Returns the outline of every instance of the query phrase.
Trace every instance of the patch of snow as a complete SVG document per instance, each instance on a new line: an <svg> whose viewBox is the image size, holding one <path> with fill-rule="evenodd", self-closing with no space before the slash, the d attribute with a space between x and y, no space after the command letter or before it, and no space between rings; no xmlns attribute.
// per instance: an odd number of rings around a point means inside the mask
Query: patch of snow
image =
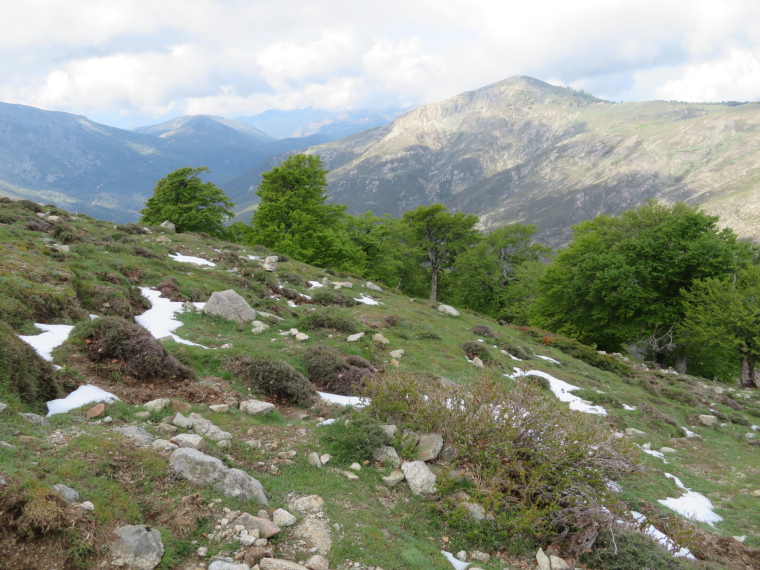
<svg viewBox="0 0 760 570"><path fill-rule="evenodd" d="M645 525L647 520L643 514L635 511L630 511L633 518L642 525L641 532L646 535L656 540L668 550L672 553L674 557L683 557L693 559L695 558L688 548L682 547L679 549L677 545L666 535L650 524Z"/></svg>
<svg viewBox="0 0 760 570"><path fill-rule="evenodd" d="M65 413L85 405L101 402L111 403L120 399L115 395L93 385L84 385L79 387L64 398L57 399L47 402L47 406L48 410L47 417L57 414Z"/></svg>
<svg viewBox="0 0 760 570"><path fill-rule="evenodd" d="M648 454L662 459L664 463L668 464L668 462L665 458L664 454L658 451L649 449L646 449L640 446L639 445L640 448L643 452Z"/></svg>
<svg viewBox="0 0 760 570"><path fill-rule="evenodd" d="M322 283L321 283L317 281L307 281L308 284L310 289L322 288L323 287Z"/></svg>
<svg viewBox="0 0 760 570"><path fill-rule="evenodd" d="M317 426L329 425L333 423L338 420L335 418L329 418L318 423Z"/></svg>
<svg viewBox="0 0 760 570"><path fill-rule="evenodd" d="M100 315L93 314L89 314L90 321L91 320L95 320L101 317L98 316Z"/></svg>
<svg viewBox="0 0 760 570"><path fill-rule="evenodd" d="M311 300L312 297L305 294L300 294L300 295L308 300Z"/></svg>
<svg viewBox="0 0 760 570"><path fill-rule="evenodd" d="M692 431L685 427L681 426L681 428L685 433L687 437L689 437L697 435L696 433Z"/></svg>
<svg viewBox="0 0 760 570"><path fill-rule="evenodd" d="M371 298L362 293L360 297L359 298L355 298L355 300L361 303L368 305L378 305L383 304Z"/></svg>
<svg viewBox="0 0 760 570"><path fill-rule="evenodd" d="M287 302L288 306L293 307L293 308L297 307L297 304L291 300L288 300Z"/></svg>
<svg viewBox="0 0 760 570"><path fill-rule="evenodd" d="M52 361L52 351L66 340L74 327L70 325L51 325L35 323L35 327L42 329L42 333L35 335L19 335L19 338L28 344L44 359L48 361Z"/></svg>
<svg viewBox="0 0 760 570"><path fill-rule="evenodd" d="M510 353L507 352L507 355L513 359L513 360L518 361L523 361L523 359L521 359L515 356Z"/></svg>
<svg viewBox="0 0 760 570"><path fill-rule="evenodd" d="M175 315L185 311L182 302L174 302L166 298L161 297L160 291L155 290L145 287L140 287L141 294L151 302L151 308L142 314L135 317L135 321L146 329L157 339L169 336L178 343L205 348L209 348L202 345L185 340L173 333L173 331L182 326L182 322L174 318Z"/></svg>
<svg viewBox="0 0 760 570"><path fill-rule="evenodd" d="M457 559L452 553L445 551L440 552L446 557L456 570L464 570L472 563L463 562Z"/></svg>
<svg viewBox="0 0 760 570"><path fill-rule="evenodd" d="M246 256L248 260L258 260L262 258L260 256L252 255L248 255Z"/></svg>
<svg viewBox="0 0 760 570"><path fill-rule="evenodd" d="M216 267L216 264L203 258L191 256L187 256L179 254L169 254L169 257L178 262L189 263L200 266L207 265L205 266Z"/></svg>
<svg viewBox="0 0 760 570"><path fill-rule="evenodd" d="M541 371L535 370L524 372L519 368L515 367L515 373L510 377L514 379L526 376L536 376L546 379L549 383L550 389L559 400L565 402L569 403L570 409L587 413L598 415L607 415L606 409L600 406L585 404L580 397L574 395L570 392L581 388L558 379L547 373Z"/></svg>
<svg viewBox="0 0 760 570"><path fill-rule="evenodd" d="M669 497L664 500L658 500L659 503L677 512L686 518L707 524L714 527L714 524L723 520L722 517L713 511L713 506L710 500L702 494L692 491L684 486L679 478L669 473L665 473L666 477L673 479L678 487L687 492L678 498L671 498Z"/></svg>
<svg viewBox="0 0 760 570"><path fill-rule="evenodd" d="M560 364L560 362L550 357L541 355L535 355L536 357L555 364Z"/></svg>
<svg viewBox="0 0 760 570"><path fill-rule="evenodd" d="M485 341L482 339L477 339L477 341L482 343Z"/></svg>
<svg viewBox="0 0 760 570"><path fill-rule="evenodd" d="M625 404L622 404L622 405L625 410L636 410L636 407Z"/></svg>
<svg viewBox="0 0 760 570"><path fill-rule="evenodd" d="M322 399L331 403L346 406L364 407L370 404L371 400L366 398L354 397L332 394L318 391L317 393L320 397Z"/></svg>
<svg viewBox="0 0 760 570"><path fill-rule="evenodd" d="M754 425L752 425L751 428L753 431L757 431L760 430L760 426Z"/></svg>

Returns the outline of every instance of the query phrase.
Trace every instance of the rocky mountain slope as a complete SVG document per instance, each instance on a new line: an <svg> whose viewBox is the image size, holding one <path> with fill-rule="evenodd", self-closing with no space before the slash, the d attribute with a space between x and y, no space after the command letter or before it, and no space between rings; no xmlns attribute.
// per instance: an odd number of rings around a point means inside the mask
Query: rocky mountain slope
<svg viewBox="0 0 760 570"><path fill-rule="evenodd" d="M454 555L483 570L550 568L743 568L760 565L760 465L757 442L760 395L605 354L543 331L501 325L481 316L405 297L387 289L283 258L260 247L245 248L194 234L106 222L31 203L0 201L0 403L0 555L6 568L106 568L122 560L129 567L285 570L464 568ZM591 553L577 558L578 544L557 533L503 531L522 502L531 499L520 484L571 473L586 461L621 461L614 449L624 450L644 468L603 484L600 496L623 522L596 538ZM94 385L120 398L100 406L82 400L46 419L44 402L57 390L63 395L82 385ZM315 389L358 390L360 380L373 398L368 413L346 414L347 396L317 396ZM369 437L374 416L384 424L382 454L350 459ZM668 535L675 550L688 548L697 561L674 557L634 530ZM28 341L63 368L55 371L26 345ZM579 490L589 481L569 479L561 487ZM221 311L218 297L233 299L230 312ZM506 486L516 494L505 504L498 501ZM553 489L533 486L539 497L550 498ZM505 431L488 422L518 421ZM519 471L527 458L538 471ZM503 446L499 437L523 436ZM580 439L599 438L577 449Z"/></svg>
<svg viewBox="0 0 760 570"><path fill-rule="evenodd" d="M350 212L398 215L420 205L441 202L455 210L478 214L485 228L512 222L537 224L543 240L555 246L567 239L569 225L603 214L614 214L638 206L650 198L699 204L744 236L760 238L757 214L760 203L757 185L760 174L760 104L722 105L671 102L615 103L525 77L513 78L413 110L385 126L310 149L322 155L329 170L330 194L334 201L349 205Z"/></svg>

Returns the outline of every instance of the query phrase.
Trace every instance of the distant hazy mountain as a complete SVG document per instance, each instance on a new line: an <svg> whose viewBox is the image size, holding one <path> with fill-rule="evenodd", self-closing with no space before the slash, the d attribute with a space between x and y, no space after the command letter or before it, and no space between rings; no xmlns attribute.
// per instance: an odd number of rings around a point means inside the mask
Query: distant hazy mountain
<svg viewBox="0 0 760 570"><path fill-rule="evenodd" d="M441 202L453 209L480 215L484 228L514 222L538 224L544 240L557 244L567 240L570 225L600 214L615 214L639 205L650 198L699 204L743 235L760 239L760 104L693 104L670 102L614 103L566 88L555 87L532 78L516 77L416 109L384 126L312 148L308 151L321 154L329 169L330 197L356 214L371 209L377 214L389 213L395 216L420 205Z"/></svg>
<svg viewBox="0 0 760 570"><path fill-rule="evenodd" d="M362 109L338 111L331 111L309 108L289 110L268 110L252 117L239 117L238 120L279 138L302 137L313 135L322 135L328 140L333 140L371 128L382 126L390 122L407 109L395 107L390 107L382 110Z"/></svg>

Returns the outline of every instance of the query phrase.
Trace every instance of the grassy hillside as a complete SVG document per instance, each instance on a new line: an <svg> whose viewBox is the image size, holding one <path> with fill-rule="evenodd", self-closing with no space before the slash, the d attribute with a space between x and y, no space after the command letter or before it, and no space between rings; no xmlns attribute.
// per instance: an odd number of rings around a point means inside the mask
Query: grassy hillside
<svg viewBox="0 0 760 570"><path fill-rule="evenodd" d="M269 497L268 509L289 508L296 496L320 495L331 535L330 568L452 568L439 551L468 551L471 568L530 568L538 547L548 548L582 568L741 568L760 564L760 463L753 426L760 423L760 395L609 356L549 333L500 325L478 314L445 315L425 300L411 299L384 288L377 292L357 278L285 259L273 273L262 269L264 248L245 248L197 234L174 234L155 227L122 226L24 201L0 203L0 341L0 402L8 404L0 419L0 459L0 517L13 522L0 528L0 555L8 568L94 568L107 560L110 531L123 524L146 524L160 529L165 550L159 568L193 568L219 554L249 560L253 548L218 537L225 508L256 514L262 506L253 500L236 500L207 487L194 487L169 469L168 453L136 445L113 429L139 425L155 437L170 439L169 428L176 410L198 413L232 435L228 446L209 440L204 452L257 477ZM337 377L332 385L307 364L316 346L343 359L347 375L368 364L376 371L365 387L377 400L344 428L360 424L367 417L423 432L435 427L459 447L457 456L431 462L439 490L433 495L414 495L404 482L389 488L383 480L392 467L368 459L355 474L337 459L319 468L309 464L309 454L329 449L328 428L316 425L325 418L342 418L346 409L315 399L300 407L246 372L248 364L270 359L283 362L324 388L344 384L361 393L362 386ZM633 509L702 561L689 563L661 551L655 543L617 526L599 536L591 551L578 559L581 519L570 519L565 538L531 517L548 506L524 492L531 487L553 501L557 490L541 486L546 479L580 487L589 482L570 479L569 453L587 436L614 447L618 439L635 460L631 475L617 481L621 488L594 496L622 519ZM150 307L139 287L156 288L176 302L206 302L212 292L235 289L270 327L257 335L250 327L190 308L179 315L178 337L208 348L160 339L164 351L190 369L168 377L136 367L126 351L110 353L89 315L132 319ZM121 398L104 411L111 420L84 417L90 406L50 417L47 425L34 425L17 415L21 412L45 413L44 402L53 392L67 393L81 384L95 384ZM29 355L14 336L36 334L34 323L77 325L68 341L54 351L55 372ZM529 429L520 449L498 444L509 435L486 430L499 408L477 421L477 411L490 401L503 401L523 412ZM657 501L685 494L665 472L678 477L686 487L707 497L723 520L712 526L691 523ZM572 393L608 411L606 416L570 411L538 376L516 374L514 368L546 374L580 388ZM276 557L301 562L310 557L308 541L287 528L268 542ZM49 488L61 482L73 488L94 505L92 512L65 505ZM252 417L234 408L237 402L255 396L278 405L275 413ZM490 516L478 523L469 518L464 503L479 503ZM214 267L177 262L169 254L199 257L215 263ZM174 403L162 411L145 410L144 402L169 397ZM400 436L395 443L404 459L415 458ZM658 458L635 446L672 449ZM295 327L310 337L302 342L286 332ZM704 426L699 415L716 416L717 426ZM332 440L356 443L337 428ZM540 466L546 473L519 472L526 465ZM343 287L310 288L326 279ZM488 553L489 561L472 559L473 550ZM541 437L559 437L539 452ZM231 404L229 412L210 409L209 405ZM356 342L346 342L349 333L366 333ZM629 427L642 431L641 435L622 436ZM379 304L357 303L356 298L370 298ZM199 559L197 548L208 548L208 555ZM517 517L537 526L517 526ZM123 347L138 341L127 334ZM533 513L519 506L532 501ZM473 365L476 354L485 367Z"/></svg>

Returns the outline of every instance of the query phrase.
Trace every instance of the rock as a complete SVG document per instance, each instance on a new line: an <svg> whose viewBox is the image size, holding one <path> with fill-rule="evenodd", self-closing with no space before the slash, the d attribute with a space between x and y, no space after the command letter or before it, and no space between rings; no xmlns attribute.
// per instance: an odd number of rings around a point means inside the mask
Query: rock
<svg viewBox="0 0 760 570"><path fill-rule="evenodd" d="M144 570L152 570L160 563L164 550L160 532L145 525L125 525L113 531L118 537L110 546L114 566L126 566L131 569Z"/></svg>
<svg viewBox="0 0 760 570"><path fill-rule="evenodd" d="M398 368L400 367L400 363L399 361L395 359L391 359L390 362L391 366Z"/></svg>
<svg viewBox="0 0 760 570"><path fill-rule="evenodd" d="M268 558L263 558L260 562L260 570L308 570L306 567L296 563L282 559Z"/></svg>
<svg viewBox="0 0 760 570"><path fill-rule="evenodd" d="M171 406L173 411L178 413L187 414L191 411L192 407L189 403L178 400L171 400Z"/></svg>
<svg viewBox="0 0 760 570"><path fill-rule="evenodd" d="M183 429L189 429L193 427L193 421L178 412L172 421L172 424Z"/></svg>
<svg viewBox="0 0 760 570"><path fill-rule="evenodd" d="M149 447L155 439L151 434L141 427L135 426L127 426L123 427L119 427L113 428L113 431L119 433L130 440L139 447Z"/></svg>
<svg viewBox="0 0 760 570"><path fill-rule="evenodd" d="M277 527L284 528L291 526L297 522L297 518L293 515L284 509L279 508L274 511L272 517L272 521Z"/></svg>
<svg viewBox="0 0 760 570"><path fill-rule="evenodd" d="M321 454L319 458L322 464L323 465L327 464L330 460L333 457L329 454Z"/></svg>
<svg viewBox="0 0 760 570"><path fill-rule="evenodd" d="M672 454L677 452L677 450L673 448L669 447L661 447L659 451L662 453Z"/></svg>
<svg viewBox="0 0 760 570"><path fill-rule="evenodd" d="M139 411L141 412L136 412L133 414L135 418L144 419L149 418L151 412L147 411Z"/></svg>
<svg viewBox="0 0 760 570"><path fill-rule="evenodd" d="M342 474L348 479L353 481L354 480L358 480L359 478L356 474L350 471L341 471Z"/></svg>
<svg viewBox="0 0 760 570"><path fill-rule="evenodd" d="M303 565L310 570L329 570L329 562L323 557L319 555L312 555Z"/></svg>
<svg viewBox="0 0 760 570"><path fill-rule="evenodd" d="M390 474L382 478L382 479L387 486L392 487L405 479L404 472L400 469L393 469Z"/></svg>
<svg viewBox="0 0 760 570"><path fill-rule="evenodd" d="M441 434L433 433L421 435L418 443L417 444L417 460L424 461L430 461L437 458L443 447L443 437Z"/></svg>
<svg viewBox="0 0 760 570"><path fill-rule="evenodd" d="M229 410L229 405L227 404L216 404L214 405L209 405L209 409L214 412L219 413L227 413Z"/></svg>
<svg viewBox="0 0 760 570"><path fill-rule="evenodd" d="M469 557L470 559L482 562L486 562L490 561L491 557L489 554L484 552L475 550L469 553Z"/></svg>
<svg viewBox="0 0 760 570"><path fill-rule="evenodd" d="M292 528L292 535L294 538L304 540L309 544L311 548L316 549L315 553L323 556L327 556L331 550L332 542L330 528L328 524L324 519L314 517L310 517Z"/></svg>
<svg viewBox="0 0 760 570"><path fill-rule="evenodd" d="M703 415L699 415L699 419L702 424L709 427L713 427L718 425L718 418L713 415L701 414Z"/></svg>
<svg viewBox="0 0 760 570"><path fill-rule="evenodd" d="M551 562L549 558L542 549L539 549L536 554L536 560L539 570L552 570L551 566Z"/></svg>
<svg viewBox="0 0 760 570"><path fill-rule="evenodd" d="M254 399L251 399L240 402L239 407L240 411L244 412L250 415L265 415L271 412L275 409L275 404Z"/></svg>
<svg viewBox="0 0 760 570"><path fill-rule="evenodd" d="M160 227L164 228L169 231L171 232L175 232L176 230L176 225L170 221L166 220L160 224Z"/></svg>
<svg viewBox="0 0 760 570"><path fill-rule="evenodd" d="M392 441L396 434L398 430L397 426L393 424L384 424L380 426L386 435L388 441Z"/></svg>
<svg viewBox="0 0 760 570"><path fill-rule="evenodd" d="M760 497L760 489L757 489L750 492L750 495L758 497Z"/></svg>
<svg viewBox="0 0 760 570"><path fill-rule="evenodd" d="M443 313L450 316L455 317L459 317L460 315L459 311L458 311L454 308L450 306L442 304L438 306L438 310Z"/></svg>
<svg viewBox="0 0 760 570"><path fill-rule="evenodd" d="M276 256L267 256L262 263L262 269L266 271L273 272L277 270L278 265L279 257L275 255Z"/></svg>
<svg viewBox="0 0 760 570"><path fill-rule="evenodd" d="M7 409L8 405L2 402L0 402L0 413L4 412Z"/></svg>
<svg viewBox="0 0 760 570"><path fill-rule="evenodd" d="M376 333L372 336L372 340L377 343L385 345L385 344L389 344L389 343L388 339L384 337L385 336L380 333Z"/></svg>
<svg viewBox="0 0 760 570"><path fill-rule="evenodd" d="M390 351L388 355L392 358L399 359L404 355L405 351L402 349L397 349L399 350Z"/></svg>
<svg viewBox="0 0 760 570"><path fill-rule="evenodd" d="M172 451L178 448L179 446L174 444L167 440L163 439L155 439L151 445L151 449L161 452Z"/></svg>
<svg viewBox="0 0 760 570"><path fill-rule="evenodd" d="M457 458L458 454L456 447L450 444L446 444L443 448L439 454L439 459L448 462L452 461Z"/></svg>
<svg viewBox="0 0 760 570"><path fill-rule="evenodd" d="M373 459L384 464L388 464L394 467L399 467L401 464L401 460L395 448L391 446L380 446L373 454Z"/></svg>
<svg viewBox="0 0 760 570"><path fill-rule="evenodd" d="M318 495L310 495L308 496L298 497L290 502L289 505L290 510L302 515L314 514L320 512L324 504L324 500Z"/></svg>
<svg viewBox="0 0 760 570"><path fill-rule="evenodd" d="M94 504L90 501L85 501L79 504L79 506L83 509L87 511L92 511L96 510Z"/></svg>
<svg viewBox="0 0 760 570"><path fill-rule="evenodd" d="M635 428L626 428L624 433L627 436L635 437L636 436L646 435L646 432L643 431Z"/></svg>
<svg viewBox="0 0 760 570"><path fill-rule="evenodd" d="M754 439L758 436L753 432L747 432L749 433L745 433L745 439L749 440L750 439Z"/></svg>
<svg viewBox="0 0 760 570"><path fill-rule="evenodd" d="M403 464L401 468L413 494L418 495L435 493L436 476L429 468L424 461L414 461Z"/></svg>
<svg viewBox="0 0 760 570"><path fill-rule="evenodd" d="M19 413L18 415L23 419L28 422L34 425L41 426L45 425L49 425L49 421L42 416L32 413Z"/></svg>
<svg viewBox="0 0 760 570"><path fill-rule="evenodd" d="M482 360L479 357L475 356L471 361L473 365L477 368L482 369L484 368L484 364Z"/></svg>
<svg viewBox="0 0 760 570"><path fill-rule="evenodd" d="M299 332L295 335L295 339L300 342L306 341L310 338L307 334Z"/></svg>
<svg viewBox="0 0 760 570"><path fill-rule="evenodd" d="M193 429L197 432L206 436L214 441L229 440L232 436L230 432L226 432L222 430L214 424L200 415L195 413L191 413L188 419L190 419L193 423Z"/></svg>
<svg viewBox="0 0 760 570"><path fill-rule="evenodd" d="M308 456L307 460L310 465L317 467L322 467L322 463L319 454L315 452L311 452Z"/></svg>
<svg viewBox="0 0 760 570"><path fill-rule="evenodd" d="M347 342L355 342L359 340L366 335L365 334L364 332L360 332L352 335L347 336Z"/></svg>
<svg viewBox="0 0 760 570"><path fill-rule="evenodd" d="M348 281L344 282L340 282L336 284L340 286L340 287L347 288L353 288L353 283L351 282L346 282Z"/></svg>
<svg viewBox="0 0 760 570"><path fill-rule="evenodd" d="M70 504L75 503L79 503L81 499L79 493L75 490L63 484L57 484L52 487L58 494L62 496L65 501Z"/></svg>
<svg viewBox="0 0 760 570"><path fill-rule="evenodd" d="M243 513L234 521L235 525L242 525L247 531L258 531L260 537L269 538L281 532L281 528L274 523L274 522L264 518L253 516L247 513Z"/></svg>
<svg viewBox="0 0 760 570"><path fill-rule="evenodd" d="M250 323L254 326L250 331L254 334L259 334L263 332L269 328L269 325L259 320L255 320Z"/></svg>
<svg viewBox="0 0 760 570"><path fill-rule="evenodd" d="M221 316L226 319L240 323L253 322L256 318L256 312L250 306L245 299L234 290L230 289L224 291L212 293L203 310L205 314Z"/></svg>
<svg viewBox="0 0 760 570"><path fill-rule="evenodd" d="M559 557L554 555L550 555L549 557L551 568L553 570L570 570L571 566L566 563L563 559Z"/></svg>
<svg viewBox="0 0 760 570"><path fill-rule="evenodd" d="M365 282L364 287L374 291L381 292L383 291L383 289L377 285L371 282Z"/></svg>
<svg viewBox="0 0 760 570"><path fill-rule="evenodd" d="M486 516L485 509L484 511L483 507L475 503L469 502L463 502L462 505L467 512L470 518L478 522L485 520Z"/></svg>
<svg viewBox="0 0 760 570"><path fill-rule="evenodd" d="M207 448L207 442L200 436L196 434L178 434L169 441L180 448L190 448L200 450Z"/></svg>
<svg viewBox="0 0 760 570"><path fill-rule="evenodd" d="M251 570L251 568L248 564L242 563L236 563L220 560L218 560L213 562L208 566L208 570Z"/></svg>
<svg viewBox="0 0 760 570"><path fill-rule="evenodd" d="M100 416L104 413L105 409L105 403L99 403L87 410L85 417L89 419Z"/></svg>
<svg viewBox="0 0 760 570"><path fill-rule="evenodd" d="M11 449L16 449L16 446L4 441L0 441L0 448Z"/></svg>
<svg viewBox="0 0 760 570"><path fill-rule="evenodd" d="M215 486L220 491L226 495L240 500L245 499L256 499L264 505L268 505L268 500L261 484L259 481L240 469L229 469L222 481Z"/></svg>
<svg viewBox="0 0 760 570"><path fill-rule="evenodd" d="M170 399L166 398L161 398L150 401L144 404L143 407L149 411L154 412L160 412L170 404Z"/></svg>

